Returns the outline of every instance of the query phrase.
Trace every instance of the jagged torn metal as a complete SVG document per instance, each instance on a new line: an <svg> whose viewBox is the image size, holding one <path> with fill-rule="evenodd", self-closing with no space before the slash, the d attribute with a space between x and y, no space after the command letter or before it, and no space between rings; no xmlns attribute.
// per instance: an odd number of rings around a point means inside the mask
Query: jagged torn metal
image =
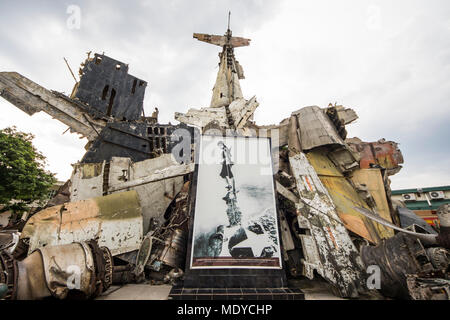
<svg viewBox="0 0 450 320"><path fill-rule="evenodd" d="M338 290L342 297L357 297L364 289L364 274L362 262L358 252L337 213L331 198L314 169L309 162L304 153L300 152L290 157L289 160L299 193L300 201L296 203L298 224L300 229L299 236L302 242L304 255L304 275L312 280L315 270Z"/></svg>

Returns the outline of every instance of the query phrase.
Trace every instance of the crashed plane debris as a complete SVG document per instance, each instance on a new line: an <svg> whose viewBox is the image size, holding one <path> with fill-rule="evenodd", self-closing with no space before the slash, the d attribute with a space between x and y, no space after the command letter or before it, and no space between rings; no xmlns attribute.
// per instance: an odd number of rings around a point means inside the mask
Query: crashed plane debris
<svg viewBox="0 0 450 320"><path fill-rule="evenodd" d="M259 105L255 96L245 99L238 80L244 79L243 69L235 57L234 48L249 46L250 39L232 36L230 28L224 35L194 34L195 39L221 47L218 72L209 106L174 113L179 125L158 123L158 107L150 117L145 117L143 103L147 82L128 74L128 65L102 54L89 55L80 68L80 78L69 96L46 89L16 72L0 72L0 96L30 115L43 110L89 141L81 161L73 165L72 176L42 210L28 217L14 228L0 231L0 299L42 299L48 297L64 299L80 293L84 298L96 298L112 285L136 282L181 285L189 275L188 260L194 213L198 141L198 135L213 131L219 136L226 132L243 137L270 137L277 199L276 211L281 244L282 274L289 279L307 278L313 281L319 277L327 281L337 295L347 298L360 298L372 290L367 285L368 267L375 265L380 268L382 285L379 291L384 297L406 299L449 299L449 205L439 208L440 230L422 226L413 212L392 203L389 177L400 171L404 160L397 143L383 139L371 143L349 137L345 127L358 119L355 110L336 104L325 107L309 106L294 111L277 125L257 125L252 118ZM218 228L210 245L218 250L217 243L224 242L222 229ZM235 181L229 168L222 176L224 181ZM73 287L71 280L75 267L81 275ZM275 274L263 269L261 284ZM239 281L228 281L228 287L241 287ZM247 232L262 232L256 223ZM221 209L211 207L211 216ZM253 274L241 270L240 277ZM236 195L240 191L229 185ZM242 253L252 249L243 246Z"/></svg>

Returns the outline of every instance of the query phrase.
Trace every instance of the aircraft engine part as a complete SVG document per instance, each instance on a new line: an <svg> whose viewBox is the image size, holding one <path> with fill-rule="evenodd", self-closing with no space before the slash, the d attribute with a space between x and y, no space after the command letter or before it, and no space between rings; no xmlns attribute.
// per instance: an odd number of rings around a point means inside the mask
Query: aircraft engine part
<svg viewBox="0 0 450 320"><path fill-rule="evenodd" d="M0 252L0 284L6 285L6 288L2 288L7 291L3 293L3 299L15 299L17 294L18 271L18 267L17 262L10 253L5 250Z"/></svg>
<svg viewBox="0 0 450 320"><path fill-rule="evenodd" d="M186 234L180 229L173 229L171 233L165 240L162 244L158 244L158 248L155 253L156 259L158 261L160 261L164 264L169 266L173 268L184 268L183 263L185 258L186 244Z"/></svg>
<svg viewBox="0 0 450 320"><path fill-rule="evenodd" d="M107 247L99 247L95 240L84 242L77 242L69 244L43 247L36 250L22 261L17 261L8 253L4 251L0 253L0 266L1 276L0 282L8 284L8 291L4 299L32 300L40 299L52 296L59 299L65 299L73 294L78 297L89 298L94 298L109 288L112 282L113 262L112 255Z"/></svg>
<svg viewBox="0 0 450 320"><path fill-rule="evenodd" d="M380 282L381 287L379 290L384 296L394 298L409 299L410 297L408 290L406 274L416 274L422 272L428 272L434 269L427 255L425 250L420 241L409 235L402 233L398 233L393 237L385 240L377 246L361 246L361 257L366 269L370 266L378 266L380 269Z"/></svg>
<svg viewBox="0 0 450 320"><path fill-rule="evenodd" d="M449 267L450 263L450 250L444 248L438 247L432 247L427 249L427 254L429 258L435 269L440 270L445 270Z"/></svg>

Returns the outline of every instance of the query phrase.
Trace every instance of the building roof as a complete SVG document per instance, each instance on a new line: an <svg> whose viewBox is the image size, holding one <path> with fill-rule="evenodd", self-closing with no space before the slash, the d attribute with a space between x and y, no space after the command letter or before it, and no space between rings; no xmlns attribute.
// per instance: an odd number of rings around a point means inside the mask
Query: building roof
<svg viewBox="0 0 450 320"><path fill-rule="evenodd" d="M431 187L421 188L421 190L420 192L424 192L441 191L449 191L450 189L450 185L446 185L448 186ZM417 193L420 191L416 188L412 189L406 189L392 190L392 195L404 194L407 193Z"/></svg>

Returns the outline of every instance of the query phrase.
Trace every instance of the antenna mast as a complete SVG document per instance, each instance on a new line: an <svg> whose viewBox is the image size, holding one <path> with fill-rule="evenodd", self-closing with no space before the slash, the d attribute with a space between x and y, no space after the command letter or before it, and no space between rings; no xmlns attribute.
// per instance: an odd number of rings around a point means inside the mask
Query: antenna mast
<svg viewBox="0 0 450 320"><path fill-rule="evenodd" d="M75 81L76 84L78 81L75 76L71 68L70 67L68 62L66 58L64 56L63 58L71 74Z"/></svg>

